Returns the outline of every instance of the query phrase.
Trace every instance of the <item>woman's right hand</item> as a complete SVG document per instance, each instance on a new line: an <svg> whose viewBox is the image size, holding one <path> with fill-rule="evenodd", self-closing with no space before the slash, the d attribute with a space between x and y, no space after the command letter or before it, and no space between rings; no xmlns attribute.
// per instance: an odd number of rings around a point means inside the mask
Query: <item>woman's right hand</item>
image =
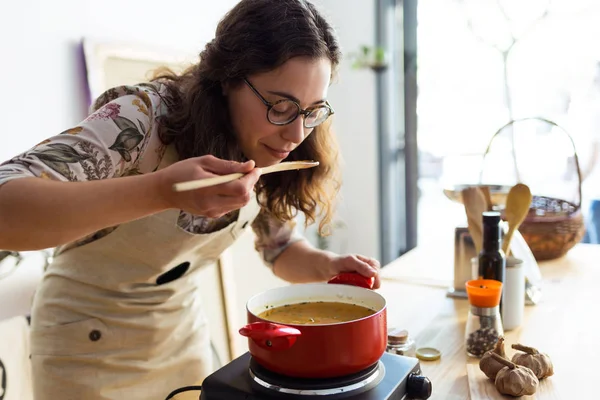
<svg viewBox="0 0 600 400"><path fill-rule="evenodd" d="M255 167L254 160L242 163L217 158L211 155L192 158L180 161L164 169L155 172L160 192L168 208L177 208L193 214L213 218L217 218L242 207L248 203L255 185L260 176L260 169ZM176 183L200 179L204 179L233 173L242 173L246 175L234 181L210 187L181 192L175 192L172 187Z"/></svg>

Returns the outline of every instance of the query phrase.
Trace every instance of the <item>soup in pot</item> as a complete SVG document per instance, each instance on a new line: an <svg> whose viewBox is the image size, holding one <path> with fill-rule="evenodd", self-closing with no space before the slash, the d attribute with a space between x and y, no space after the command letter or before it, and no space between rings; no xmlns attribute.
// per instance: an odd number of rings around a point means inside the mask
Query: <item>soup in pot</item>
<svg viewBox="0 0 600 400"><path fill-rule="evenodd" d="M287 324L328 324L346 322L359 319L375 314L375 311L366 307L353 304L337 302L322 302L306 302L286 305L269 309L259 314L258 317L272 322Z"/></svg>

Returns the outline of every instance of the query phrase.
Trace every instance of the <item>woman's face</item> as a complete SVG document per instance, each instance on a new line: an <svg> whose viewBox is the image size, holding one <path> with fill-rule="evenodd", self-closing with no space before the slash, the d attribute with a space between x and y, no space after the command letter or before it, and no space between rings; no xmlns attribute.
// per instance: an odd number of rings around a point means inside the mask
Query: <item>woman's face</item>
<svg viewBox="0 0 600 400"><path fill-rule="evenodd" d="M228 101L233 126L236 133L241 150L248 159L254 160L258 168L276 164L285 159L313 130L304 127L304 119L302 115L298 116L291 124L279 126L270 123L267 117L267 107L247 84L243 83L235 87L226 87L225 91ZM289 60L279 68L266 73L257 74L246 77L248 81L268 102L273 103L283 99L292 99L299 103L303 110L325 104L331 73L331 62L326 58L315 60L302 57L298 57Z"/></svg>

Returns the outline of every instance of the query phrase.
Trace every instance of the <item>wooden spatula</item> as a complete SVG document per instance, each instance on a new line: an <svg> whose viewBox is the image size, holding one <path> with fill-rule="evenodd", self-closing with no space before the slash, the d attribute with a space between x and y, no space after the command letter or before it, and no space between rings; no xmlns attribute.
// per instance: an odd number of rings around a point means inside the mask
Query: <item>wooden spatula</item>
<svg viewBox="0 0 600 400"><path fill-rule="evenodd" d="M492 211L493 209L493 203L491 198L491 194L489 186L481 186L479 187L483 194L486 201L486 211Z"/></svg>
<svg viewBox="0 0 600 400"><path fill-rule="evenodd" d="M478 187L469 187L464 189L461 194L467 217L468 227L469 232L473 240L477 255L481 251L483 239L482 216L483 212L487 211L487 203L484 195Z"/></svg>
<svg viewBox="0 0 600 400"><path fill-rule="evenodd" d="M211 178L182 182L173 185L173 190L179 192L193 190L208 187L233 181L240 178L246 174L235 173ZM289 162L284 162L267 167L262 168L262 175L280 171L304 169L311 168L318 166L320 162L314 161L291 161Z"/></svg>

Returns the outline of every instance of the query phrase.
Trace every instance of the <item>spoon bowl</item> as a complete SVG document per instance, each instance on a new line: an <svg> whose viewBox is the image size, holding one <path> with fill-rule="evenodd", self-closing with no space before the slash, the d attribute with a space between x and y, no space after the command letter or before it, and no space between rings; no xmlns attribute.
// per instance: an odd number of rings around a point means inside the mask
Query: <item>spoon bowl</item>
<svg viewBox="0 0 600 400"><path fill-rule="evenodd" d="M510 249L510 243L515 232L519 227L527 215L531 206L532 199L532 195L528 186L524 184L520 183L511 188L508 194L506 202L506 206L504 211L504 215L509 227L508 231L503 241L502 248L505 253L508 257Z"/></svg>

